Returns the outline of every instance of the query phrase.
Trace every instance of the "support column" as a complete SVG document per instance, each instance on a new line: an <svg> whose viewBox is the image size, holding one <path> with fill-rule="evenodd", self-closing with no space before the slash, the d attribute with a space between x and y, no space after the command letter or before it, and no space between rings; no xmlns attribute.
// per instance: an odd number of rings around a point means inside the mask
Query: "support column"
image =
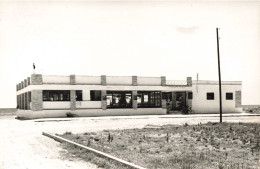
<svg viewBox="0 0 260 169"><path fill-rule="evenodd" d="M31 98L32 106L31 110L34 111L41 111L43 108L43 103L42 98L43 100L42 91L43 90L32 90L31 93Z"/></svg>
<svg viewBox="0 0 260 169"><path fill-rule="evenodd" d="M24 81L21 81L21 89L25 88L24 87Z"/></svg>
<svg viewBox="0 0 260 169"><path fill-rule="evenodd" d="M20 109L19 102L19 95L17 95L17 107L19 107Z"/></svg>
<svg viewBox="0 0 260 169"><path fill-rule="evenodd" d="M133 91L132 92L132 106L134 110L137 110L138 106L137 101L137 91L135 90Z"/></svg>
<svg viewBox="0 0 260 169"><path fill-rule="evenodd" d="M27 82L28 86L31 85L30 79L31 81L30 77L27 77Z"/></svg>
<svg viewBox="0 0 260 169"><path fill-rule="evenodd" d="M18 90L21 90L21 83L19 83L18 86Z"/></svg>
<svg viewBox="0 0 260 169"><path fill-rule="evenodd" d="M25 93L21 94L22 99L22 103L21 108L24 109L24 101L25 103L24 98L24 94Z"/></svg>
<svg viewBox="0 0 260 169"><path fill-rule="evenodd" d="M70 90L70 107L72 111L75 110L76 110L76 91L74 90Z"/></svg>
<svg viewBox="0 0 260 169"><path fill-rule="evenodd" d="M161 76L161 86L166 86L166 77L165 76Z"/></svg>
<svg viewBox="0 0 260 169"><path fill-rule="evenodd" d="M137 76L132 76L132 84L133 86L137 86Z"/></svg>
<svg viewBox="0 0 260 169"><path fill-rule="evenodd" d="M34 85L42 85L43 83L42 78L42 74L32 74L31 77L31 84Z"/></svg>
<svg viewBox="0 0 260 169"><path fill-rule="evenodd" d="M102 110L106 110L107 109L107 105L106 94L107 94L106 90L102 90L101 92L101 96L102 102L101 100L102 104L101 102Z"/></svg>
<svg viewBox="0 0 260 169"><path fill-rule="evenodd" d="M172 92L172 107L173 109L176 108L176 92Z"/></svg>
<svg viewBox="0 0 260 169"><path fill-rule="evenodd" d="M240 108L241 106L241 91L235 91L235 108Z"/></svg>
<svg viewBox="0 0 260 169"><path fill-rule="evenodd" d="M24 79L24 88L28 86L27 81L27 79Z"/></svg>
<svg viewBox="0 0 260 169"><path fill-rule="evenodd" d="M187 77L187 86L192 86L192 77Z"/></svg>
<svg viewBox="0 0 260 169"><path fill-rule="evenodd" d="M24 109L27 110L28 109L27 105L28 101L27 103L28 96L27 98L27 93L28 92L24 93Z"/></svg>
<svg viewBox="0 0 260 169"><path fill-rule="evenodd" d="M75 75L70 75L70 85L76 85Z"/></svg>
<svg viewBox="0 0 260 169"><path fill-rule="evenodd" d="M106 75L101 75L101 85L106 86Z"/></svg>
<svg viewBox="0 0 260 169"><path fill-rule="evenodd" d="M17 96L19 96L19 109L22 109L22 99L21 94Z"/></svg>
<svg viewBox="0 0 260 169"><path fill-rule="evenodd" d="M30 107L30 96L31 98L30 94L32 93L28 92L27 93L27 102L26 100L27 104L27 110L28 110L32 109Z"/></svg>

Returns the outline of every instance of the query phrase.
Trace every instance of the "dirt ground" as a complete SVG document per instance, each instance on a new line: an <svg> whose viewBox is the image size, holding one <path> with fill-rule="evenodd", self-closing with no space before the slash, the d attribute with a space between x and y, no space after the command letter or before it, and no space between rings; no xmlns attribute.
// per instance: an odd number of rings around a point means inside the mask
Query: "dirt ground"
<svg viewBox="0 0 260 169"><path fill-rule="evenodd" d="M239 169L248 168L255 168L260 167L259 158L259 153L260 149L259 145L260 123L225 123L211 123L191 125L162 125L164 126L148 125L142 129L109 130L105 130L101 132L87 132L80 134L73 134L66 132L62 137L111 155L146 168L153 169L191 168L195 169L208 168L214 169L225 168L235 168ZM115 166L102 159L97 159L93 160L93 156L88 156L79 149L74 149L76 147L64 144L64 147L69 151L68 155L72 154L86 160L107 168L125 168L122 166Z"/></svg>
<svg viewBox="0 0 260 169"><path fill-rule="evenodd" d="M218 122L220 118L215 115L211 115L205 116L206 115L189 116L185 115L171 116L142 116L120 117L109 117L75 118L71 119L67 118L61 119L41 119L20 121L22 120L16 120L14 115L5 115L0 117L0 169L11 169L15 168L24 169L46 168L50 169L55 168L88 168L95 169L97 166L77 158L64 158L63 154L65 150L61 148L60 143L53 140L42 135L42 132L56 133L61 134L67 131L74 133L80 133L92 131L101 131L105 129L120 129L141 128L149 124L159 125L170 124L182 124L186 123L191 124L205 123L209 121L214 122ZM223 117L223 121L230 122L253 122L260 123L260 116L240 116L236 115L232 117Z"/></svg>

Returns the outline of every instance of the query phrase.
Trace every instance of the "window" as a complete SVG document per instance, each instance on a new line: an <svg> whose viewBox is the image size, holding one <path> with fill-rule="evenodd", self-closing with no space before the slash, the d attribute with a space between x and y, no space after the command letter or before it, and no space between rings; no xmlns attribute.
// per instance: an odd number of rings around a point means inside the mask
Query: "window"
<svg viewBox="0 0 260 169"><path fill-rule="evenodd" d="M193 99L193 93L192 92L188 92L188 99Z"/></svg>
<svg viewBox="0 0 260 169"><path fill-rule="evenodd" d="M70 90L43 90L43 101L70 101Z"/></svg>
<svg viewBox="0 0 260 169"><path fill-rule="evenodd" d="M132 108L132 92L130 91L107 91L107 98L106 96L107 102L107 108Z"/></svg>
<svg viewBox="0 0 260 169"><path fill-rule="evenodd" d="M226 100L233 100L233 93L226 93Z"/></svg>
<svg viewBox="0 0 260 169"><path fill-rule="evenodd" d="M145 107L143 108L148 107L146 108L152 107L150 108L155 107L161 107L161 92L159 91L138 91L137 95L137 99L138 107Z"/></svg>
<svg viewBox="0 0 260 169"><path fill-rule="evenodd" d="M99 90L91 90L90 93L90 100L93 101L101 101L101 91Z"/></svg>
<svg viewBox="0 0 260 169"><path fill-rule="evenodd" d="M82 90L76 90L76 101L82 101Z"/></svg>
<svg viewBox="0 0 260 169"><path fill-rule="evenodd" d="M207 93L207 100L214 100L214 93Z"/></svg>

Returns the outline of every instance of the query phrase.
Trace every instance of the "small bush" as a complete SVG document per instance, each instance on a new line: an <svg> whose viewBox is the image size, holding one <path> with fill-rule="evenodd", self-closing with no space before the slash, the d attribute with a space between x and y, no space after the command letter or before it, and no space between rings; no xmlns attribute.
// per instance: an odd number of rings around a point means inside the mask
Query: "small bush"
<svg viewBox="0 0 260 169"><path fill-rule="evenodd" d="M71 118L72 117L77 117L77 115L70 112L68 112L67 111L66 116Z"/></svg>
<svg viewBox="0 0 260 169"><path fill-rule="evenodd" d="M71 132L66 131L64 134L67 135L71 135L73 133Z"/></svg>
<svg viewBox="0 0 260 169"><path fill-rule="evenodd" d="M185 124L182 126L186 127L189 126L189 125L186 121Z"/></svg>
<svg viewBox="0 0 260 169"><path fill-rule="evenodd" d="M192 111L191 107L187 106L185 107L183 107L182 110L183 114L190 114Z"/></svg>

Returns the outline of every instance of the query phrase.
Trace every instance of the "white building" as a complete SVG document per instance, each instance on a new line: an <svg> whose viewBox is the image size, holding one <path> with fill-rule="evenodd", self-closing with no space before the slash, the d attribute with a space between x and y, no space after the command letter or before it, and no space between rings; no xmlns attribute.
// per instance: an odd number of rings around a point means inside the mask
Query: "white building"
<svg viewBox="0 0 260 169"><path fill-rule="evenodd" d="M191 107L193 113L219 113L219 99L218 82L214 81L192 81L191 77L187 77L186 81L166 80L166 77L148 77L126 76L80 76L76 75L64 76L53 76L37 74L33 74L17 85L17 104L19 108L17 115L18 117L31 119L35 118L56 117L66 117L70 115L81 116L100 116L123 115L166 114L174 110L180 110L185 106ZM241 82L236 82L226 81L222 83L222 91L223 113L228 113L241 112Z"/></svg>

